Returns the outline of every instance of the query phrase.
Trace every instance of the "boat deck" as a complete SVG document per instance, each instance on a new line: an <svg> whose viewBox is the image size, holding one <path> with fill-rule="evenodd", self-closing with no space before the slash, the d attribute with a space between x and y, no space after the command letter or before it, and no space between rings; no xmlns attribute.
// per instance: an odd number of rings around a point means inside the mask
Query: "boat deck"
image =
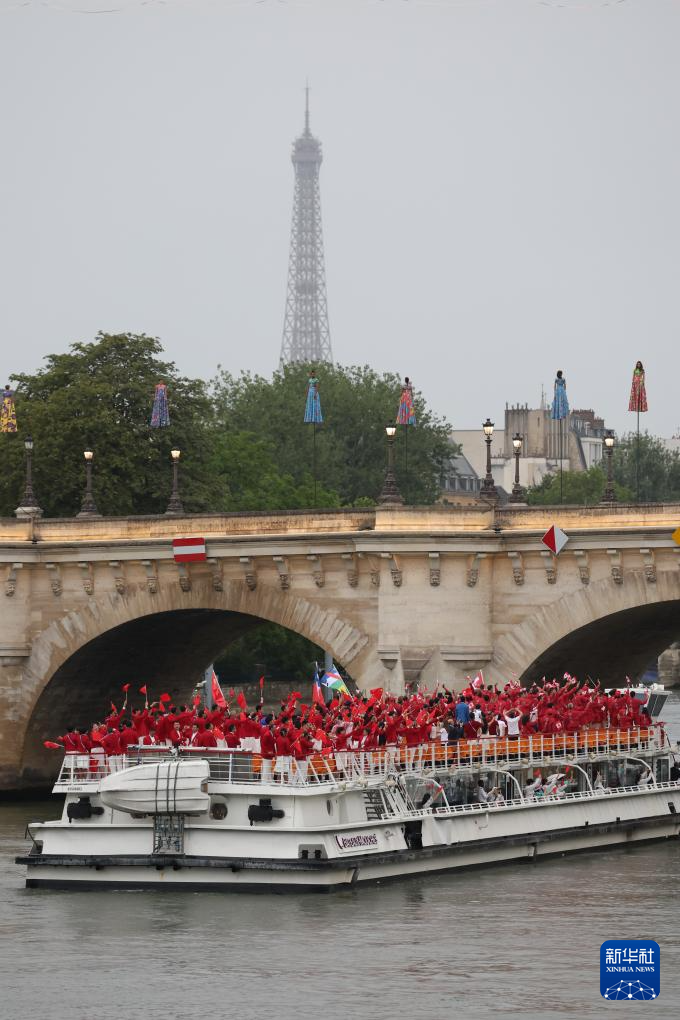
<svg viewBox="0 0 680 1020"><path fill-rule="evenodd" d="M500 771L524 766L575 765L601 758L660 753L668 748L668 738L662 728L651 728L629 730L607 729L589 730L574 734L540 735L515 739L483 738L449 743L431 742L414 747L390 746L374 751L348 751L315 754L306 759L263 759L260 754L233 749L183 747L176 750L167 746L152 745L136 748L126 755L107 758L101 754L66 754L53 792L82 792L89 788L94 791L103 777L138 765L170 760L204 758L209 761L211 781L233 784L272 784L299 787L317 787L321 784L337 785L356 781L377 782L394 773L430 774L488 768Z"/></svg>

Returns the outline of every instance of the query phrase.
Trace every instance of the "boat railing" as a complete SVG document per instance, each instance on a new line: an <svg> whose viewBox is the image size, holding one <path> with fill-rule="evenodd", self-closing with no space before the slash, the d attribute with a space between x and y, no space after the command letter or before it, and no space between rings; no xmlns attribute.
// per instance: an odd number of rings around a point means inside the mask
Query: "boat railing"
<svg viewBox="0 0 680 1020"><path fill-rule="evenodd" d="M588 790L549 794L538 796L531 794L521 797L509 798L491 802L473 802L465 804L452 804L430 805L412 810L408 813L420 817L431 816L440 817L463 814L470 812L492 812L501 808L535 806L574 801L582 801L650 791L677 790L680 785L680 781L665 781L654 783L614 787L604 787Z"/></svg>
<svg viewBox="0 0 680 1020"><path fill-rule="evenodd" d="M178 756L183 759L196 757L207 758L210 764L210 779L230 783L276 783L299 786L335 782L378 780L392 773L439 773L460 770L499 769L541 765L551 762L574 762L594 760L598 757L660 752L664 745L664 732L654 727L631 730L588 730L573 734L537 735L515 738L484 737L447 743L431 742L415 746L389 745L376 750L318 752L302 760L287 756L266 758L255 752L233 749L183 747L176 749L161 745L148 745L128 749L128 754L108 757L95 749L89 754L66 753L54 790L97 785L104 776L136 765Z"/></svg>

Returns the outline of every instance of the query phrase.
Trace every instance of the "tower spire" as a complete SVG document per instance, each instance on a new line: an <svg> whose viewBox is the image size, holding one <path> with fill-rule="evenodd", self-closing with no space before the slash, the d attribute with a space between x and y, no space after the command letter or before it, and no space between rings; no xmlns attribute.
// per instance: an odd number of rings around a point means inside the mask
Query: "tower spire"
<svg viewBox="0 0 680 1020"><path fill-rule="evenodd" d="M322 160L321 144L311 133L309 127L309 84L305 88L305 128L303 134L294 141L292 155L295 178L286 303L280 358L280 364L303 363L310 365L333 362L329 332L319 184L319 172Z"/></svg>

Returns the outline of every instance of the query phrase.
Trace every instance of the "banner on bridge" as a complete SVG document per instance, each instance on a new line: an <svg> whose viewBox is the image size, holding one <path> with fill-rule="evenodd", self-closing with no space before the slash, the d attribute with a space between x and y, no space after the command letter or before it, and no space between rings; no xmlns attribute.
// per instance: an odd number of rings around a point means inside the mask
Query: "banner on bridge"
<svg viewBox="0 0 680 1020"><path fill-rule="evenodd" d="M173 540L173 548L174 558L176 563L202 561L206 561L206 546L205 539L201 537L199 538L180 538Z"/></svg>

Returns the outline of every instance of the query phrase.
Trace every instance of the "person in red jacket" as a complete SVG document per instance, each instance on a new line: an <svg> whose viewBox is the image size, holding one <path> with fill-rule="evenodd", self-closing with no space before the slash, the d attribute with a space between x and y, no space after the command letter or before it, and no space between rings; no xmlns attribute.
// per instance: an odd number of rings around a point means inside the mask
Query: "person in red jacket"
<svg viewBox="0 0 680 1020"><path fill-rule="evenodd" d="M119 729L119 739L122 753L127 754L129 746L138 744L138 737L136 731L127 723L122 723Z"/></svg>
<svg viewBox="0 0 680 1020"><path fill-rule="evenodd" d="M261 727L260 743L261 747L261 776L262 782L270 782L272 778L272 763L275 756L275 739L272 724Z"/></svg>
<svg viewBox="0 0 680 1020"><path fill-rule="evenodd" d="M306 783L309 763L308 760L313 751L313 746L310 729L306 726L305 729L299 732L292 746L292 750L295 761L295 765L296 769L295 774L296 781L303 784Z"/></svg>
<svg viewBox="0 0 680 1020"><path fill-rule="evenodd" d="M215 748L217 745L217 740L213 731L211 723L207 722L203 731L197 731L197 732L192 741L192 746L206 748Z"/></svg>
<svg viewBox="0 0 680 1020"><path fill-rule="evenodd" d="M109 726L107 732L101 740L102 746L107 757L107 766L110 772L118 771L123 766L124 760L120 739L120 733Z"/></svg>
<svg viewBox="0 0 680 1020"><path fill-rule="evenodd" d="M274 772L280 777L280 782L282 782L290 776L291 766L291 743L288 737L286 728L282 727L275 739L276 760L274 768Z"/></svg>

